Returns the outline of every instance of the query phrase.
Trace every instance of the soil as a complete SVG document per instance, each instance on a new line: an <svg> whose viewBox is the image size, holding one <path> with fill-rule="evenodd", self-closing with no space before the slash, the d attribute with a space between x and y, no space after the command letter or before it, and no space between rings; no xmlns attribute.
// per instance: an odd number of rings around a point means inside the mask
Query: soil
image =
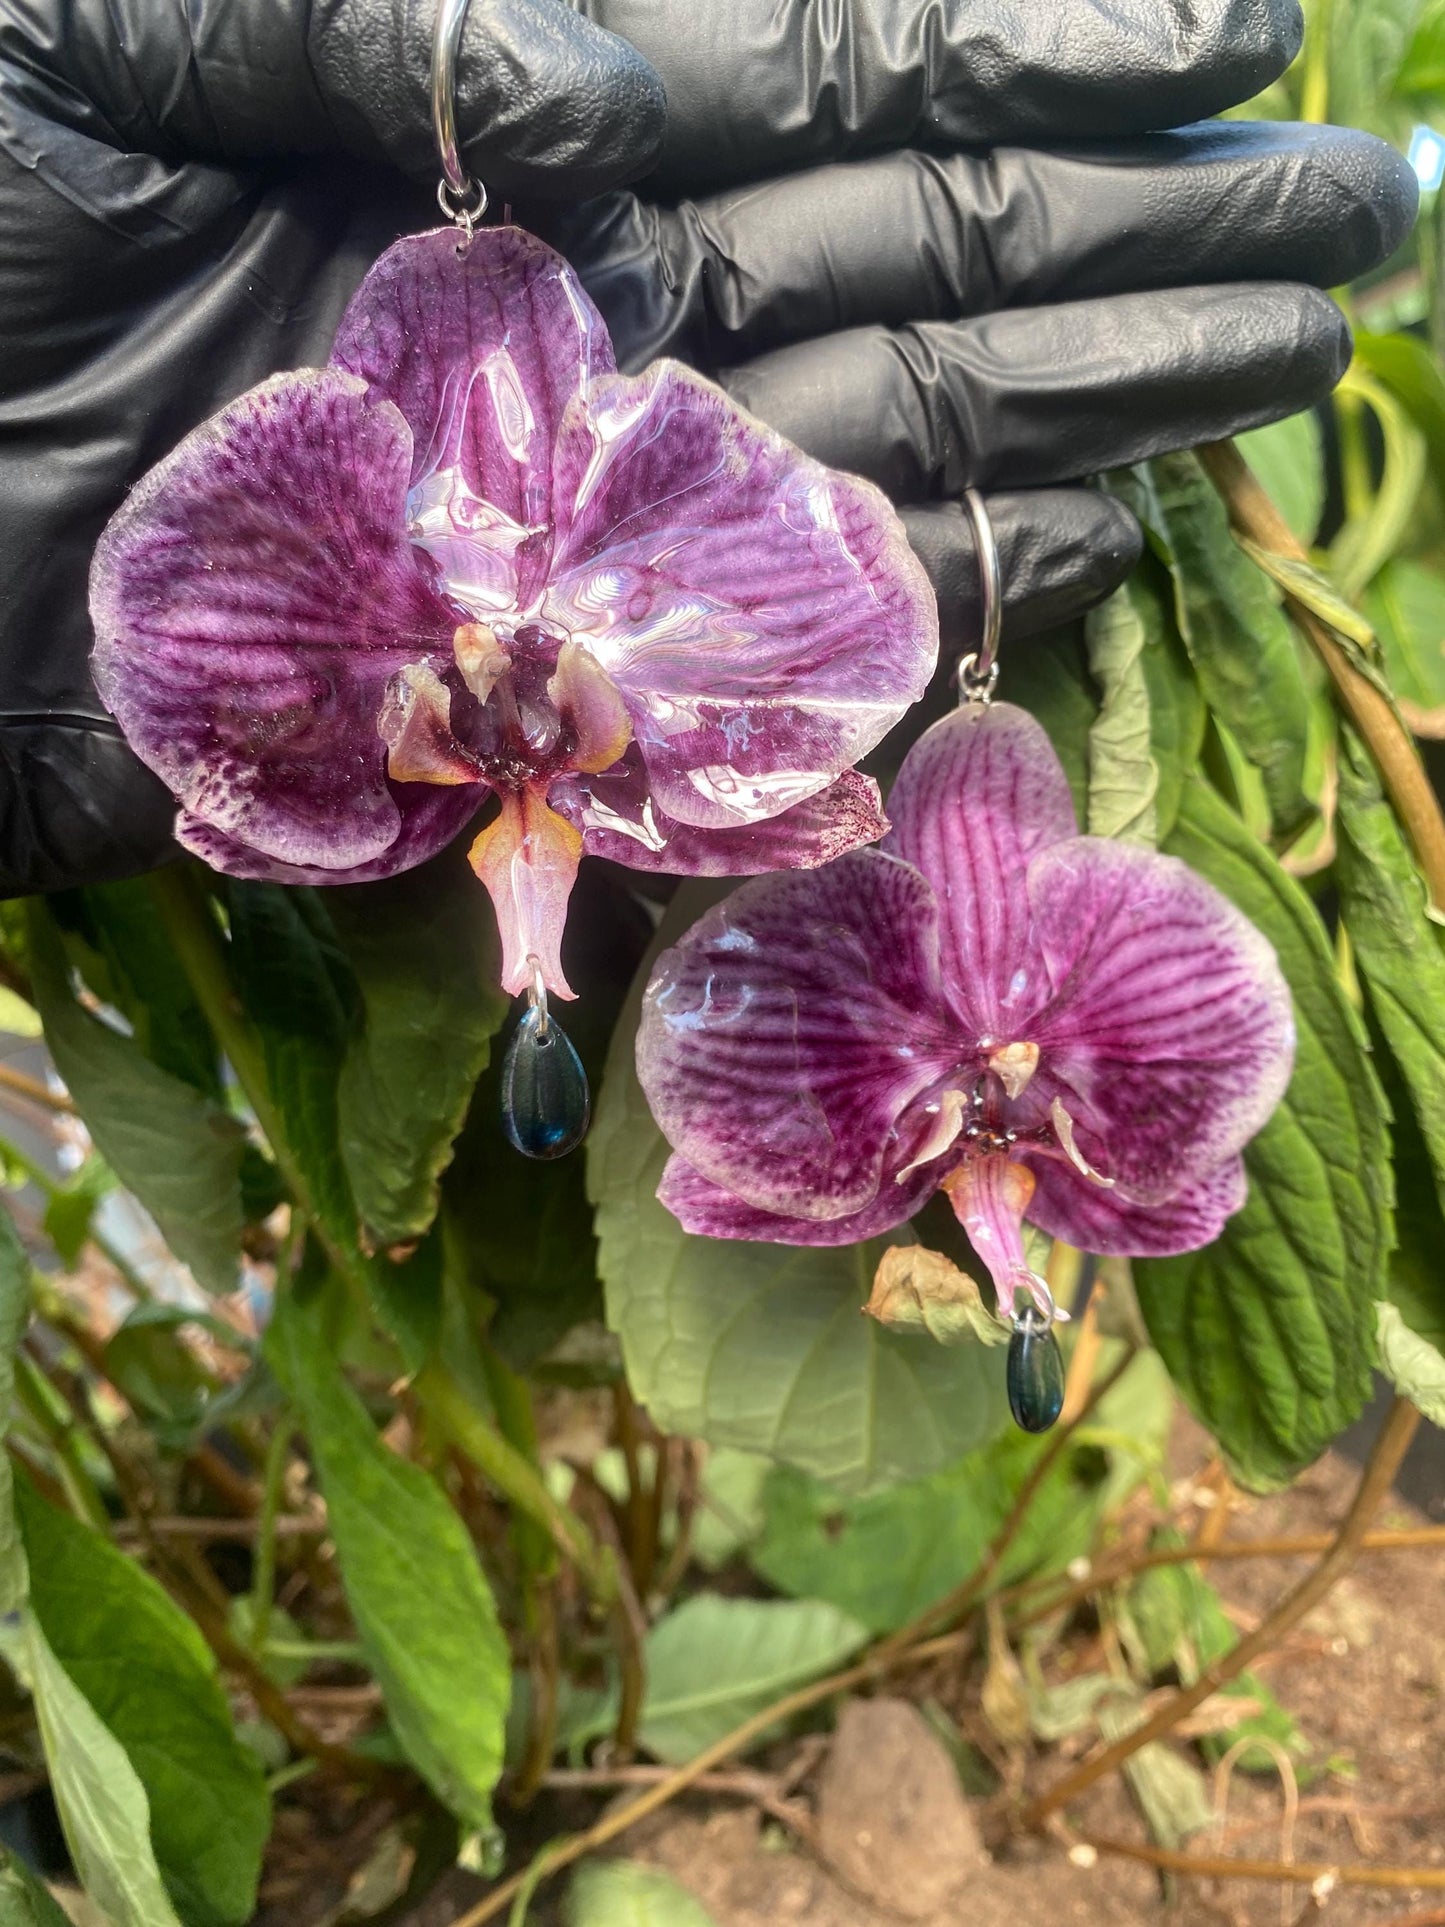
<svg viewBox="0 0 1445 1927"><path fill-rule="evenodd" d="M1297 1927L1366 1927L1370 1923L1445 1927L1445 1891L1338 1889L1316 1902L1306 1886L1190 1880L1169 1884L1154 1869L1080 1848L1091 1834L1147 1843L1143 1820L1120 1780L1103 1782L1071 1807L1068 1827L1047 1840L1001 1840L989 1802L964 1798L943 1744L913 1706L892 1699L847 1710L826 1752L812 1741L809 1772L788 1798L800 1804L809 1845L755 1806L729 1796L689 1796L625 1837L618 1851L665 1869L702 1902L718 1927L891 1927L907 1919L931 1927ZM1445 1549L1369 1552L1322 1606L1256 1669L1301 1724L1316 1771L1300 1792L1291 1841L1278 1777L1234 1774L1222 1822L1188 1842L1189 1853L1355 1865L1445 1868ZM1285 1492L1263 1500L1229 1495L1231 1535L1280 1536L1328 1530L1347 1506L1358 1468L1331 1453ZM1256 1624L1310 1561L1216 1563L1211 1575L1239 1627ZM484 1887L455 1873L403 1927L446 1927ZM1172 1450L1175 1490L1187 1506L1208 1458L1204 1435L1181 1421ZM961 1677L915 1682L913 1692L977 1717L978 1679ZM1067 1742L1020 1764L1026 1789L1042 1788L1059 1775L1070 1756ZM539 1842L602 1811L600 1802L537 1815ZM551 1927L565 1916L555 1892L533 1904L533 1927ZM1423 1514L1395 1500L1378 1523L1390 1526L1422 1523ZM782 1746L757 1765L786 1779L790 1750Z"/></svg>

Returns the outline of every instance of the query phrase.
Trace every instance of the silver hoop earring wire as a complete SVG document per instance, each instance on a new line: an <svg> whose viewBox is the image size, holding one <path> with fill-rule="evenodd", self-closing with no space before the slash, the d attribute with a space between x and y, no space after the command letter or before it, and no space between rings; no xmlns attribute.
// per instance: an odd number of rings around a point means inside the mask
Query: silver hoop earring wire
<svg viewBox="0 0 1445 1927"><path fill-rule="evenodd" d="M461 158L457 134L455 106L457 61L468 0L438 0L433 36L430 81L433 124L441 172L436 195L443 214L460 229L464 243L470 240L475 228L486 212L489 198L485 186L468 175Z"/></svg>
<svg viewBox="0 0 1445 1927"><path fill-rule="evenodd" d="M1003 611L1001 562L991 518L981 493L971 487L964 490L961 499L972 528L979 573L982 608L982 634L979 648L961 659L957 673L961 700L983 706L992 699L999 675L998 651Z"/></svg>

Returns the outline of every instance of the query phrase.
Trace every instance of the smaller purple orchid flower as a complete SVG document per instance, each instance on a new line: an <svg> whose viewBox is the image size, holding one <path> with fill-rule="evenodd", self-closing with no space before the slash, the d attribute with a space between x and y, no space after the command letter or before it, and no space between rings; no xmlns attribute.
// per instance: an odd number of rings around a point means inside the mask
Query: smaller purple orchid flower
<svg viewBox="0 0 1445 1927"><path fill-rule="evenodd" d="M535 966L554 994L571 997L559 956L566 906L583 851L674 874L739 874L820 862L875 839L884 827L876 786L851 768L922 693L937 655L937 618L929 585L881 492L811 461L680 364L659 361L636 379L618 375L606 327L567 263L520 228L482 230L462 249L452 228L401 240L369 272L344 315L328 368L278 375L229 404L144 477L102 535L92 572L96 683L133 747L179 798L178 839L218 869L244 877L324 885L387 876L420 863L459 833L491 793L500 806L470 855L498 910L506 990L527 988Z"/></svg>
<svg viewBox="0 0 1445 1927"><path fill-rule="evenodd" d="M888 802L894 828L882 849L859 850L809 874L771 876L740 888L659 959L646 995L637 1048L638 1075L673 1152L657 1194L689 1231L717 1237L822 1245L858 1241L897 1227L942 1187L992 1277L1003 1318L1022 1288L1047 1310L1047 1294L1024 1258L1022 1220L1096 1254L1170 1254L1207 1244L1246 1197L1241 1148L1269 1117L1289 1081L1294 1041L1290 995L1270 944L1223 896L1181 862L1152 851L1078 834L1068 783L1044 730L1022 710L1003 704L958 710L928 731L907 756Z"/></svg>

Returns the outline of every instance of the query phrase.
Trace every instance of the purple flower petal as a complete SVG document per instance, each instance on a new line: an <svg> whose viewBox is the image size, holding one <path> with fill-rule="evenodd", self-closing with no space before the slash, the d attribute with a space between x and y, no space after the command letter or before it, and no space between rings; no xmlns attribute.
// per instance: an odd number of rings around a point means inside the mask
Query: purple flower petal
<svg viewBox="0 0 1445 1927"><path fill-rule="evenodd" d="M639 1077L657 1122L674 1149L702 1175L753 1206L802 1218L834 1221L871 1205L924 1138L929 1120L903 1115L954 1061L937 964L937 908L927 883L912 867L874 851L858 851L819 871L775 874L746 885L707 915L657 961L644 1003L636 1053Z"/></svg>
<svg viewBox="0 0 1445 1927"><path fill-rule="evenodd" d="M779 815L744 828L708 830L675 822L653 804L639 753L633 747L625 760L599 776L563 778L552 786L548 802L583 831L585 851L635 868L677 875L752 875L774 870L812 868L879 839L887 828L877 784L855 770L845 771L830 787Z"/></svg>
<svg viewBox="0 0 1445 1927"><path fill-rule="evenodd" d="M1164 1256L1200 1248L1216 1239L1226 1222L1246 1202L1247 1182L1243 1160L1236 1155L1166 1199L1150 1205L1137 1204L1119 1193L1090 1183L1067 1165L1052 1161L1029 1160L1037 1183L1027 1216L1049 1235L1062 1238L1077 1248L1106 1256Z"/></svg>
<svg viewBox="0 0 1445 1927"><path fill-rule="evenodd" d="M480 229L463 250L453 228L402 239L380 258L352 298L333 346L332 365L359 376L400 409L415 437L410 504L414 535L436 560L450 594L476 615L531 603L545 582L555 518L553 454L563 413L592 378L612 373L616 366L606 327L563 257L520 228Z"/></svg>
<svg viewBox="0 0 1445 1927"><path fill-rule="evenodd" d="M672 819L705 828L741 827L780 813L819 791L867 751L922 693L937 658L937 619L932 594L891 506L872 485L828 471L736 408L716 387L677 364L662 362L638 378L597 381L569 417L557 458L558 539L545 613L586 644L624 695L656 802Z"/></svg>
<svg viewBox="0 0 1445 1927"><path fill-rule="evenodd" d="M1290 993L1269 942L1219 891L1177 859L1101 839L1079 838L1055 845L1033 860L1025 892L1054 997L1028 1028L1074 1120L1084 1156L1141 1201L1164 1201L1235 1154L1268 1118L1284 1092L1292 1066L1294 1037Z"/></svg>
<svg viewBox="0 0 1445 1927"><path fill-rule="evenodd" d="M340 373L304 371L275 378L243 396L197 430L140 482L100 539L90 578L97 686L134 748L174 792L186 813L227 843L247 846L265 860L334 875L379 862L394 871L400 846L414 863L441 847L471 810L464 792L439 810L425 786L390 784L376 720L389 678L431 652L449 658L455 617L421 574L405 533L403 509L412 439L396 409L368 402L361 382Z"/></svg>
<svg viewBox="0 0 1445 1927"><path fill-rule="evenodd" d="M918 867L933 885L940 901L942 966L960 1015L976 1036L1014 1042L1018 1015L1036 1010L1046 993L1024 878L1030 859L1053 844L1078 835L1068 781L1044 730L1027 712L1001 702L984 710L959 708L928 730L908 753L888 801L893 828L884 848Z"/></svg>
<svg viewBox="0 0 1445 1927"><path fill-rule="evenodd" d="M451 843L485 804L487 793L482 787L469 789L429 787L406 800L397 837L382 855L347 869L287 864L231 839L199 819L182 810L175 823L175 840L215 870L245 880L270 881L284 884L324 886L365 882L390 877L424 862Z"/></svg>
<svg viewBox="0 0 1445 1927"><path fill-rule="evenodd" d="M937 1185L937 1168L922 1169L900 1184L886 1185L874 1200L857 1211L827 1220L781 1215L756 1208L707 1179L680 1155L668 1159L656 1196L690 1234L787 1245L832 1246L857 1243L896 1228L924 1204Z"/></svg>

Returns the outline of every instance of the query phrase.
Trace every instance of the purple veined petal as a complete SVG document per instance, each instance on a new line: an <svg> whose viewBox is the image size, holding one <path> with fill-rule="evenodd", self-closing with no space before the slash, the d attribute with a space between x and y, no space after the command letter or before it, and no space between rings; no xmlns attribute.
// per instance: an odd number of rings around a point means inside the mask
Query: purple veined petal
<svg viewBox="0 0 1445 1927"><path fill-rule="evenodd" d="M635 745L621 763L593 777L570 776L553 783L548 802L582 831L585 851L637 869L679 875L744 876L785 869L810 869L876 841L887 829L876 782L854 770L847 770L826 789L782 814L743 828L705 829L677 823L656 806L649 793L646 773Z"/></svg>
<svg viewBox="0 0 1445 1927"><path fill-rule="evenodd" d="M243 880L318 886L367 882L389 877L421 864L447 847L481 809L488 795L485 788L429 788L406 803L396 841L379 857L343 870L283 863L251 847L228 838L210 825L182 810L175 826L176 841L215 870Z"/></svg>
<svg viewBox="0 0 1445 1927"><path fill-rule="evenodd" d="M781 813L821 790L871 748L924 690L938 654L937 616L932 592L890 504L871 484L823 468L735 406L718 388L675 363L659 362L640 377L597 381L566 422L557 461L558 539L545 613L588 646L625 696L657 804L677 821L708 829L742 826Z"/></svg>
<svg viewBox="0 0 1445 1927"><path fill-rule="evenodd" d="M656 1195L689 1233L717 1238L790 1245L829 1246L853 1244L894 1229L921 1208L938 1184L936 1167L913 1174L905 1183L889 1186L861 1210L828 1220L792 1217L757 1209L709 1180L676 1153L668 1160Z"/></svg>
<svg viewBox="0 0 1445 1927"><path fill-rule="evenodd" d="M1248 1189L1243 1160L1236 1155L1158 1204L1144 1205L1088 1182L1066 1164L1042 1160L1029 1161L1037 1181L1027 1217L1042 1230L1081 1249L1102 1256L1166 1256L1197 1249L1215 1240L1228 1218L1243 1206Z"/></svg>
<svg viewBox="0 0 1445 1927"><path fill-rule="evenodd" d="M959 1045L943 1005L937 960L937 908L927 882L908 864L862 849L818 871L774 874L747 884L705 916L657 962L645 997L637 1044L638 1075L657 1122L672 1146L704 1176L755 1207L789 1216L831 1220L855 1213L874 1201L912 1157L929 1121L904 1114L956 1061Z"/></svg>
<svg viewBox="0 0 1445 1927"><path fill-rule="evenodd" d="M465 820L464 800L438 813L426 786L390 784L377 719L389 679L409 662L449 659L455 617L418 567L403 524L412 437L396 409L368 401L362 382L333 370L274 376L197 429L140 482L101 536L90 574L96 684L136 752L167 783L186 813L228 845L246 846L269 863L340 874L368 866L385 875L432 852L403 828L415 808L430 825Z"/></svg>
<svg viewBox="0 0 1445 1927"><path fill-rule="evenodd" d="M502 943L501 989L516 996L529 988L534 958L549 992L568 1001L576 995L564 975L560 954L568 907L582 852L582 839L573 825L550 807L538 784L500 793L500 813L478 833L469 852L469 863L491 896Z"/></svg>
<svg viewBox="0 0 1445 1927"><path fill-rule="evenodd" d="M1046 849L1029 868L1026 893L1054 996L1031 1031L1074 1119L1084 1156L1141 1200L1167 1198L1234 1155L1266 1121L1286 1089L1293 1061L1294 1035L1290 994L1270 943L1218 890L1176 858L1095 838L1080 838Z"/></svg>
<svg viewBox="0 0 1445 1927"><path fill-rule="evenodd" d="M414 536L433 557L450 594L474 615L533 604L545 581L552 544L554 449L563 413L593 378L613 373L616 364L605 325L567 262L520 227L480 228L462 249L452 228L402 238L370 270L346 310L332 352L332 364L360 377L400 409L416 439L408 507Z"/></svg>
<svg viewBox="0 0 1445 1927"><path fill-rule="evenodd" d="M997 702L986 709L960 707L928 730L908 753L887 802L893 827L884 848L917 866L932 883L940 899L942 968L959 1007L979 1036L1012 1042L1021 1018L1035 1011L1049 994L1031 932L1032 909L1023 884L1029 860L1050 845L1078 835L1068 780L1043 728L1022 709Z"/></svg>

